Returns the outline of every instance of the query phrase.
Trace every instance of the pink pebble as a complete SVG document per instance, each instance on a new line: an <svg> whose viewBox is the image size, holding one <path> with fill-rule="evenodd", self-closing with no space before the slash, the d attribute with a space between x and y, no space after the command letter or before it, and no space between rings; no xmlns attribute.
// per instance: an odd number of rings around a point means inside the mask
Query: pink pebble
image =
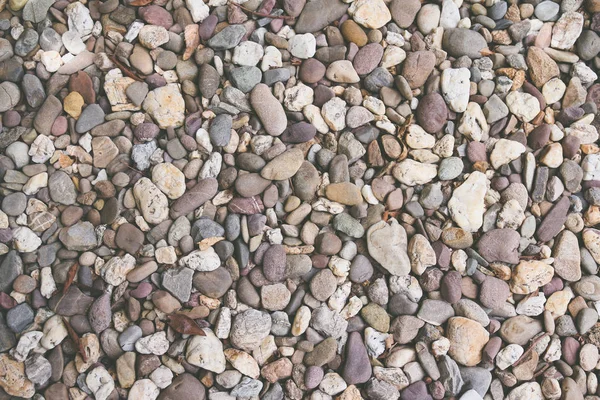
<svg viewBox="0 0 600 400"><path fill-rule="evenodd" d="M60 117L57 117L52 126L51 131L52 135L57 136L63 135L67 131L68 123L67 119L63 116L58 116Z"/></svg>
<svg viewBox="0 0 600 400"><path fill-rule="evenodd" d="M138 285L138 287L130 292L130 295L135 298L139 299L144 298L150 294L152 290L152 285L146 282L143 282Z"/></svg>

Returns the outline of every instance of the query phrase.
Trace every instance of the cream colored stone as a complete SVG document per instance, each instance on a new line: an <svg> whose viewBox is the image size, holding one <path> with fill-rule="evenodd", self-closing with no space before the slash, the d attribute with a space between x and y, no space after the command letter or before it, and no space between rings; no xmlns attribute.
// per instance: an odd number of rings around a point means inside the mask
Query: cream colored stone
<svg viewBox="0 0 600 400"><path fill-rule="evenodd" d="M485 203L484 201L487 190L487 177L482 173L475 170L467 179L464 183L454 190L453 194L448 204L449 211L452 218L458 226L465 230L472 232L476 232L483 224L483 216L485 208Z"/></svg>
<svg viewBox="0 0 600 400"><path fill-rule="evenodd" d="M529 261L521 261L513 271L510 286L512 292L518 294L528 294L533 292L550 281L554 275L554 269L550 265L540 261L534 260Z"/></svg>

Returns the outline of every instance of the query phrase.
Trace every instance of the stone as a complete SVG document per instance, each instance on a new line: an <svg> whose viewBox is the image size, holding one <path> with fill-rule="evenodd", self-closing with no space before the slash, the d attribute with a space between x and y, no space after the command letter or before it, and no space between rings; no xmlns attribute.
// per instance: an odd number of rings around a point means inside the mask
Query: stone
<svg viewBox="0 0 600 400"><path fill-rule="evenodd" d="M216 373L221 373L225 370L226 364L225 356L223 352L223 347L221 342L209 328L203 329L205 336L195 335L188 341L185 358L191 364Z"/></svg>
<svg viewBox="0 0 600 400"><path fill-rule="evenodd" d="M515 400L523 398L534 399L540 400L544 398L540 385L536 382L528 382L519 386L514 389L508 394L507 399L511 400Z"/></svg>
<svg viewBox="0 0 600 400"><path fill-rule="evenodd" d="M403 64L402 76L405 78L411 89L415 89L421 87L425 82L433 70L436 60L435 56L432 52L426 51L418 51L414 52L409 52Z"/></svg>
<svg viewBox="0 0 600 400"><path fill-rule="evenodd" d="M550 2L540 2L535 8L535 16L543 21L548 21L553 19L558 13L560 9L556 3Z"/></svg>
<svg viewBox="0 0 600 400"><path fill-rule="evenodd" d="M495 277L489 277L484 280L481 286L479 298L482 305L492 309L497 309L503 306L505 301L507 300L510 295L510 289L507 283Z"/></svg>
<svg viewBox="0 0 600 400"><path fill-rule="evenodd" d="M404 28L408 28L414 21L417 14L421 7L421 3L417 1L413 0L406 2L399 0L393 0L390 5L390 11L393 19L399 27Z"/></svg>
<svg viewBox="0 0 600 400"><path fill-rule="evenodd" d="M542 326L541 322L520 314L519 316L508 318L502 325L500 332L501 337L507 342L524 346L528 344L529 340L542 331Z"/></svg>
<svg viewBox="0 0 600 400"><path fill-rule="evenodd" d="M96 137L92 139L92 149L94 156L94 161L93 163L96 168L103 168L107 167L110 162L119 154L119 150L109 137Z"/></svg>
<svg viewBox="0 0 600 400"><path fill-rule="evenodd" d="M179 264L200 272L208 272L216 270L221 264L221 260L216 252L213 247L210 247L205 250L196 250L184 257L180 258Z"/></svg>
<svg viewBox="0 0 600 400"><path fill-rule="evenodd" d="M326 73L326 77L330 80L334 82L345 83L358 83L360 80L360 78L352 63L347 60L338 60L331 63L327 68Z"/></svg>
<svg viewBox="0 0 600 400"><path fill-rule="evenodd" d="M449 108L458 113L466 111L469 102L470 86L470 82L471 72L466 68L457 68L459 69L448 68L443 71L441 75L441 86L442 94Z"/></svg>
<svg viewBox="0 0 600 400"><path fill-rule="evenodd" d="M0 264L0 291L4 292L8 292L12 286L13 282L23 271L23 263L21 258L16 251L12 250L7 253Z"/></svg>
<svg viewBox="0 0 600 400"><path fill-rule="evenodd" d="M203 384L191 374L187 373L184 373L174 378L172 383L166 389L162 390L158 398L160 400L191 400L193 399L204 400L206 395L206 390Z"/></svg>
<svg viewBox="0 0 600 400"><path fill-rule="evenodd" d="M570 281L578 281L581 277L581 259L577 237L571 232L567 230L563 230L556 239L553 249L553 253L554 261L553 265L555 273L563 279Z"/></svg>
<svg viewBox="0 0 600 400"><path fill-rule="evenodd" d="M484 201L484 197L487 191L487 178L481 173L475 170L460 187L454 190L452 197L448 203L449 210L453 220L463 229L472 232L476 231L483 225Z"/></svg>
<svg viewBox="0 0 600 400"><path fill-rule="evenodd" d="M279 136L284 132L287 126L287 119L283 107L272 94L268 86L263 84L258 84L253 89L250 96L250 102L254 110L261 120L267 133L273 136Z"/></svg>
<svg viewBox="0 0 600 400"><path fill-rule="evenodd" d="M111 393L115 387L114 380L103 366L99 366L88 372L85 382L87 386L92 392L96 399L100 399L104 400L108 399Z"/></svg>
<svg viewBox="0 0 600 400"><path fill-rule="evenodd" d="M496 144L490 155L490 160L493 167L497 169L503 165L507 164L521 156L526 150L525 146L517 141L504 139L500 139Z"/></svg>
<svg viewBox="0 0 600 400"><path fill-rule="evenodd" d="M315 36L310 33L306 33L304 34L298 34L294 36L289 40L288 45L288 49L293 56L302 59L306 59L310 58L314 56L316 51L316 41Z"/></svg>
<svg viewBox="0 0 600 400"><path fill-rule="evenodd" d="M94 302L90 308L88 314L88 318L90 325L94 331L98 334L102 332L106 329L110 327L111 320L112 314L111 308L110 297L108 294L104 294L94 301Z"/></svg>
<svg viewBox="0 0 600 400"><path fill-rule="evenodd" d="M151 180L147 178L142 178L134 184L133 193L136 203L140 209L145 220L149 223L154 224L158 224L168 218L169 211L167 198Z"/></svg>
<svg viewBox="0 0 600 400"><path fill-rule="evenodd" d="M49 176L48 185L50 197L55 202L65 205L73 205L76 201L77 193L73 182L69 176L63 171L57 171Z"/></svg>
<svg viewBox="0 0 600 400"><path fill-rule="evenodd" d="M566 220L566 215L570 205L567 197L563 195L545 216L538 228L536 232L538 239L544 242L548 241L557 235Z"/></svg>
<svg viewBox="0 0 600 400"><path fill-rule="evenodd" d="M566 50L573 46L580 35L583 27L583 16L576 12L572 11L563 13L556 23L554 25L552 31L552 36L551 47L562 50Z"/></svg>
<svg viewBox="0 0 600 400"><path fill-rule="evenodd" d="M318 272L312 279L310 283L311 294L319 301L326 301L335 291L337 287L337 279L329 269L325 269Z"/></svg>
<svg viewBox="0 0 600 400"><path fill-rule="evenodd" d="M171 163L162 163L155 166L152 170L152 180L155 185L159 189L170 199L176 199L182 196L185 192L185 177L183 173Z"/></svg>
<svg viewBox="0 0 600 400"><path fill-rule="evenodd" d="M422 98L417 107L416 116L417 120L424 130L431 134L439 132L447 122L448 116L448 110L445 102L443 98L440 94L434 92L426 95Z"/></svg>
<svg viewBox="0 0 600 400"><path fill-rule="evenodd" d="M230 77L232 82L235 86L237 88L244 93L250 92L253 88L259 84L261 80L261 71L259 68L252 66L243 66L230 70Z"/></svg>
<svg viewBox="0 0 600 400"><path fill-rule="evenodd" d="M129 392L128 396L135 398L156 399L160 392L160 390L151 379L140 379L134 383Z"/></svg>
<svg viewBox="0 0 600 400"><path fill-rule="evenodd" d="M366 0L359 0L351 5L348 11L353 18L355 22L367 28L374 29L379 29L392 19L391 14L383 0L377 0L373 2L370 2Z"/></svg>
<svg viewBox="0 0 600 400"><path fill-rule="evenodd" d="M530 47L528 50L526 59L532 81L536 86L541 87L553 78L559 76L559 71L558 66L555 61L540 48L536 47Z"/></svg>
<svg viewBox="0 0 600 400"><path fill-rule="evenodd" d="M396 165L392 171L393 176L402 183L409 186L422 185L428 183L437 176L437 168L435 164L429 164L423 163L409 159L405 159Z"/></svg>
<svg viewBox="0 0 600 400"><path fill-rule="evenodd" d="M239 314L234 318L230 334L231 343L236 347L245 351L252 351L260 345L263 340L269 333L271 329L271 317L267 314L254 309L250 309Z"/></svg>
<svg viewBox="0 0 600 400"><path fill-rule="evenodd" d="M228 25L208 41L208 45L215 50L225 50L233 48L237 46L240 42L242 38L246 33L246 28L242 25Z"/></svg>
<svg viewBox="0 0 600 400"><path fill-rule="evenodd" d="M84 108L79 117L76 124L75 128L78 133L84 133L99 125L104 122L105 114L101 107L96 104L91 104Z"/></svg>
<svg viewBox="0 0 600 400"><path fill-rule="evenodd" d="M367 382L372 373L368 355L362 339L358 332L353 332L349 334L348 340L346 343L346 357L342 376L347 384L353 385Z"/></svg>
<svg viewBox="0 0 600 400"><path fill-rule="evenodd" d="M169 214L171 218L177 218L180 216L185 215L203 205L207 201L211 199L216 195L218 186L217 180L213 178L206 178L204 179L200 179L197 184L192 187L187 189L183 195L171 204Z"/></svg>
<svg viewBox="0 0 600 400"><path fill-rule="evenodd" d="M533 96L527 93L514 91L508 94L506 98L506 103L511 113L524 122L529 122L539 113L540 109L539 101Z"/></svg>
<svg viewBox="0 0 600 400"><path fill-rule="evenodd" d="M21 94L18 86L11 82L6 81L1 83L0 84L0 104L3 104L0 107L0 112L5 112L12 108L18 104L21 98Z"/></svg>
<svg viewBox="0 0 600 400"><path fill-rule="evenodd" d="M19 227L14 230L12 235L13 243L14 248L19 252L24 253L32 252L38 249L41 245L42 241L32 230L27 227Z"/></svg>
<svg viewBox="0 0 600 400"><path fill-rule="evenodd" d="M233 56L232 60L235 64L247 66L255 66L262 58L264 54L264 50L260 44L250 41L244 41L235 47ZM206 16L208 16L208 7L206 7ZM198 2L199 3L204 5L204 3Z"/></svg>
<svg viewBox="0 0 600 400"><path fill-rule="evenodd" d="M440 6L432 4L430 5L424 5L419 12L416 21L418 29L424 34L429 34L440 24L441 11Z"/></svg>
<svg viewBox="0 0 600 400"><path fill-rule="evenodd" d="M463 28L445 29L442 44L443 49L451 56L458 58L464 56L466 56L472 59L477 59L482 57L481 51L487 47L486 41L481 34L475 31Z"/></svg>
<svg viewBox="0 0 600 400"><path fill-rule="evenodd" d="M577 48L580 58L587 61L593 59L600 51L600 39L596 33L592 31L588 30L584 30L581 34L577 40Z"/></svg>
<svg viewBox="0 0 600 400"><path fill-rule="evenodd" d="M293 148L279 155L269 162L261 171L261 176L266 179L273 180L283 180L293 177L299 169L302 164L304 156L301 150L297 148Z"/></svg>
<svg viewBox="0 0 600 400"><path fill-rule="evenodd" d="M169 41L169 37L168 32L165 27L161 26L153 25L144 25L139 32L138 37L140 44L149 49L155 49L163 45Z"/></svg>
<svg viewBox="0 0 600 400"><path fill-rule="evenodd" d="M489 333L478 323L469 319L461 317L453 317L448 320L447 336L450 341L450 346L449 355L458 363L465 366L475 366L481 361L482 351L489 339Z"/></svg>
<svg viewBox="0 0 600 400"><path fill-rule="evenodd" d="M517 266L513 272L511 283L511 292L519 294L528 294L536 290L540 287L550 282L554 274L553 268L547 264L537 261L522 261Z"/></svg>
<svg viewBox="0 0 600 400"><path fill-rule="evenodd" d="M324 28L332 22L337 20L345 14L348 8L348 4L346 4L341 1L315 0L317 1L307 2L299 16L296 22L295 29L297 33L317 32Z"/></svg>
<svg viewBox="0 0 600 400"><path fill-rule="evenodd" d="M29 305L25 303L22 303L12 308L7 312L6 317L6 324L13 332L17 333L21 333L26 329L33 323L34 319L34 315L33 311Z"/></svg>
<svg viewBox="0 0 600 400"><path fill-rule="evenodd" d="M254 358L249 354L240 350L229 348L224 351L225 358L234 368L243 374L248 376L253 379L257 379L260 375L260 369L258 364Z"/></svg>
<svg viewBox="0 0 600 400"><path fill-rule="evenodd" d="M142 105L143 109L150 115L161 129L166 129L170 127L176 128L182 126L184 119L185 104L177 83L168 85L157 88L148 93Z"/></svg>
<svg viewBox="0 0 600 400"><path fill-rule="evenodd" d="M393 275L398 276L408 275L411 268L410 260L407 253L407 237L404 228L393 218L389 224L381 221L371 226L367 232L367 242L370 255L384 268Z"/></svg>
<svg viewBox="0 0 600 400"><path fill-rule="evenodd" d="M23 362L19 362L10 358L10 356L6 353L0 355L0 387L10 396L14 396L26 398L34 397L35 392L34 385L25 375L25 367Z"/></svg>
<svg viewBox="0 0 600 400"><path fill-rule="evenodd" d="M325 189L325 194L328 199L339 203L352 206L360 204L364 201L361 193L358 187L348 182L341 182L339 183L333 183L328 185Z"/></svg>

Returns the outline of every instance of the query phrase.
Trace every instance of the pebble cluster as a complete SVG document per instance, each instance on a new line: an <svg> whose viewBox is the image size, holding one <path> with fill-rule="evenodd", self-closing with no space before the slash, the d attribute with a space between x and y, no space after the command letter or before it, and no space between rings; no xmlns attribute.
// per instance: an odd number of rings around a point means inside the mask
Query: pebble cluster
<svg viewBox="0 0 600 400"><path fill-rule="evenodd" d="M390 400L597 400L600 335L600 174L599 119L600 0L21 0L0 0L0 399L29 398L40 400L227 400L231 399Z"/></svg>

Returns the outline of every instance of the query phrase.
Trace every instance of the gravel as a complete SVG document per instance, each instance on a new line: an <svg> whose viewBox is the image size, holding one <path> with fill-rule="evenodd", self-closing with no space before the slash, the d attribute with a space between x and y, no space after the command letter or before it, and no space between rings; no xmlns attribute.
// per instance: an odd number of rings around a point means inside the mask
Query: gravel
<svg viewBox="0 0 600 400"><path fill-rule="evenodd" d="M49 0L9 0L0 14L0 398L192 400L236 398L287 399L592 399L596 397L599 336L600 188L598 55L600 51L599 1L482 2L395 0L282 0L145 2L56 2Z"/></svg>

